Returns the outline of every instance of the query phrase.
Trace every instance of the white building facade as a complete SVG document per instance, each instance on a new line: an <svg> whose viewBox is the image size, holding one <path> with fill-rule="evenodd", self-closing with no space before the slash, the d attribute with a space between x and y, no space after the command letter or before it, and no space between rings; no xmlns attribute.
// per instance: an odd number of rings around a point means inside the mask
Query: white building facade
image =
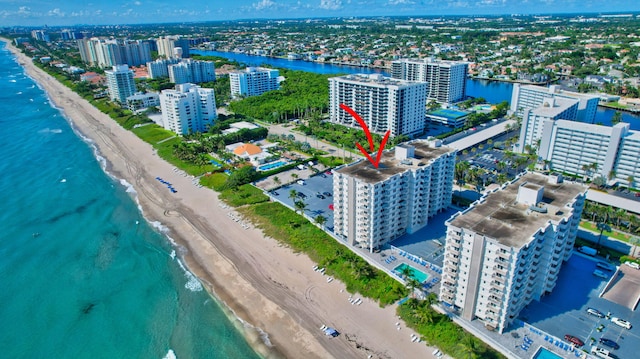
<svg viewBox="0 0 640 359"><path fill-rule="evenodd" d="M150 107L160 106L159 93L148 92L150 93L137 93L131 96L127 97L126 102L128 109L135 113L146 109Z"/></svg>
<svg viewBox="0 0 640 359"><path fill-rule="evenodd" d="M428 84L427 100L434 100L441 103L454 103L465 99L466 95L466 83L468 71L468 64L464 62L437 60L431 58L418 60L405 59L397 60L392 62L391 74L393 78L410 81L419 82L424 82Z"/></svg>
<svg viewBox="0 0 640 359"><path fill-rule="evenodd" d="M367 75L359 74L329 78L329 94L330 98L329 107L330 121L336 123L350 126L359 127L358 122L347 112L340 108L341 104L347 105L357 113L367 125L371 132L382 134L389 130L392 136L402 135L413 136L423 133L425 128L426 96L427 84L394 79L377 74Z"/></svg>
<svg viewBox="0 0 640 359"><path fill-rule="evenodd" d="M158 59L152 62L147 62L146 66L147 66L149 76L151 79L164 78L169 78L169 71L168 67L175 64L179 63L181 59L173 58L170 59Z"/></svg>
<svg viewBox="0 0 640 359"><path fill-rule="evenodd" d="M372 251L406 233L412 233L427 225L428 219L446 208L451 204L456 153L453 149L436 145L421 140L417 140L396 146L395 153L389 150L383 154L380 166L376 169L368 160L363 160L334 171L333 187L334 191L334 229L336 234L341 237L350 245L365 248Z"/></svg>
<svg viewBox="0 0 640 359"><path fill-rule="evenodd" d="M176 84L189 83L202 83L216 80L214 63L210 61L196 61L189 59L187 59L172 65L168 65L168 74L170 81Z"/></svg>
<svg viewBox="0 0 640 359"><path fill-rule="evenodd" d="M533 300L537 300L554 289L562 263L568 259L572 253L582 210L585 202L587 187L578 184L562 182L561 177L548 177L538 174L528 173L486 195L466 210L453 216L446 222L447 228L443 273L439 298L465 320L481 320L488 329L502 332L515 320L522 309Z"/></svg>
<svg viewBox="0 0 640 359"><path fill-rule="evenodd" d="M213 89L207 89L189 83L177 85L175 90L163 90L160 94L160 103L162 114L163 127L169 130L182 135L191 133L207 131L209 126L213 125L217 117L215 98Z"/></svg>
<svg viewBox="0 0 640 359"><path fill-rule="evenodd" d="M525 153L529 147L537 149L545 131L545 127L557 120L570 118L574 118L577 112L578 105L578 101L576 100L549 97L544 99L542 105L534 109L524 109L522 116L522 122L520 130L520 136L516 148L516 152Z"/></svg>
<svg viewBox="0 0 640 359"><path fill-rule="evenodd" d="M248 67L243 71L238 71L229 73L230 81L231 95L235 97L242 96L248 97L260 95L265 92L279 89L279 70L257 67Z"/></svg>
<svg viewBox="0 0 640 359"><path fill-rule="evenodd" d="M134 80L134 72L126 65L113 66L112 70L106 70L105 72L109 95L112 101L116 101L122 104L126 104L127 97L132 96L136 91L136 86Z"/></svg>
<svg viewBox="0 0 640 359"><path fill-rule="evenodd" d="M550 97L574 100L578 100L578 108L575 117L562 119L591 123L595 122L595 117L599 100L598 96L573 92L562 90L555 85L547 87L531 85L516 84L513 85L510 111L518 116L523 116L523 112L527 109L532 110L542 106L545 99Z"/></svg>

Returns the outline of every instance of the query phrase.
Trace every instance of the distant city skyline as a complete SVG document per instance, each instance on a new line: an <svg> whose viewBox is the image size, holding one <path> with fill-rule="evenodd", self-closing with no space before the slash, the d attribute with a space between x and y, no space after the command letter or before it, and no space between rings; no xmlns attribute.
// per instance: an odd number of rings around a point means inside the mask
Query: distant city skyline
<svg viewBox="0 0 640 359"><path fill-rule="evenodd" d="M277 19L323 17L402 16L477 15L526 14L579 13L627 13L640 11L640 3L627 0L613 0L605 2L594 0L396 0L237 0L232 2L197 0L179 2L168 0L122 0L90 2L75 0L47 3L29 0L2 0L0 4L0 23L4 26L56 26L130 24L213 21L248 19Z"/></svg>

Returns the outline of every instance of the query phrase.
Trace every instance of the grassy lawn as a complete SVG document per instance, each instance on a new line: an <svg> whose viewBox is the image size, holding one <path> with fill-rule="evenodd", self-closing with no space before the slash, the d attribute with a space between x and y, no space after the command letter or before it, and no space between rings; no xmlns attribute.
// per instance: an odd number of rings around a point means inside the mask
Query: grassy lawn
<svg viewBox="0 0 640 359"><path fill-rule="evenodd" d="M211 174L206 174L200 178L200 183L204 186L215 190L219 192L221 191L228 177L225 173L213 173Z"/></svg>
<svg viewBox="0 0 640 359"><path fill-rule="evenodd" d="M219 198L223 200L227 203L235 207L260 203L267 202L269 199L261 190L251 185L247 184L238 187L237 189L230 189L222 191Z"/></svg>
<svg viewBox="0 0 640 359"><path fill-rule="evenodd" d="M165 129L158 125L154 124L150 124L132 129L132 133L133 132L140 138L146 142L154 145L159 142L167 139L171 137L175 137L177 135L170 131Z"/></svg>
<svg viewBox="0 0 640 359"><path fill-rule="evenodd" d="M626 233L620 232L616 230L608 231L604 230L602 234L610 238L619 240L628 243L632 237L632 235ZM600 231L595 223L586 221L580 221L580 227L584 229L590 230L598 234Z"/></svg>

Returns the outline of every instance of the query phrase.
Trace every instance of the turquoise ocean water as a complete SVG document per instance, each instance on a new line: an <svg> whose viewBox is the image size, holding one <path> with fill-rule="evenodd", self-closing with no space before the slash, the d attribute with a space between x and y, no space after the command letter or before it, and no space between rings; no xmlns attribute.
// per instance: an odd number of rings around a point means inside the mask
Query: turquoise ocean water
<svg viewBox="0 0 640 359"><path fill-rule="evenodd" d="M0 41L0 125L2 129L0 144L0 308L0 358L165 358L258 358L219 306L203 289L197 279L183 268L166 237L143 218L128 187L104 173L92 146L77 135L59 111L52 107L45 93L27 75Z"/></svg>

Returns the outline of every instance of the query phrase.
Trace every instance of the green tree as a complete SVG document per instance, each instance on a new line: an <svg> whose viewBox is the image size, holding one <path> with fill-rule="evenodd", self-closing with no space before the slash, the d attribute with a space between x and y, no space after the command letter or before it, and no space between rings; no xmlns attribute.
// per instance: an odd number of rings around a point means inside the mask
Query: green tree
<svg viewBox="0 0 640 359"><path fill-rule="evenodd" d="M258 174L253 166L244 166L232 172L225 183L225 189L236 188L242 185L247 184L252 182L258 178Z"/></svg>
<svg viewBox="0 0 640 359"><path fill-rule="evenodd" d="M296 201L295 201L294 205L296 209L296 211L300 211L300 214L303 214L308 205L301 199Z"/></svg>

